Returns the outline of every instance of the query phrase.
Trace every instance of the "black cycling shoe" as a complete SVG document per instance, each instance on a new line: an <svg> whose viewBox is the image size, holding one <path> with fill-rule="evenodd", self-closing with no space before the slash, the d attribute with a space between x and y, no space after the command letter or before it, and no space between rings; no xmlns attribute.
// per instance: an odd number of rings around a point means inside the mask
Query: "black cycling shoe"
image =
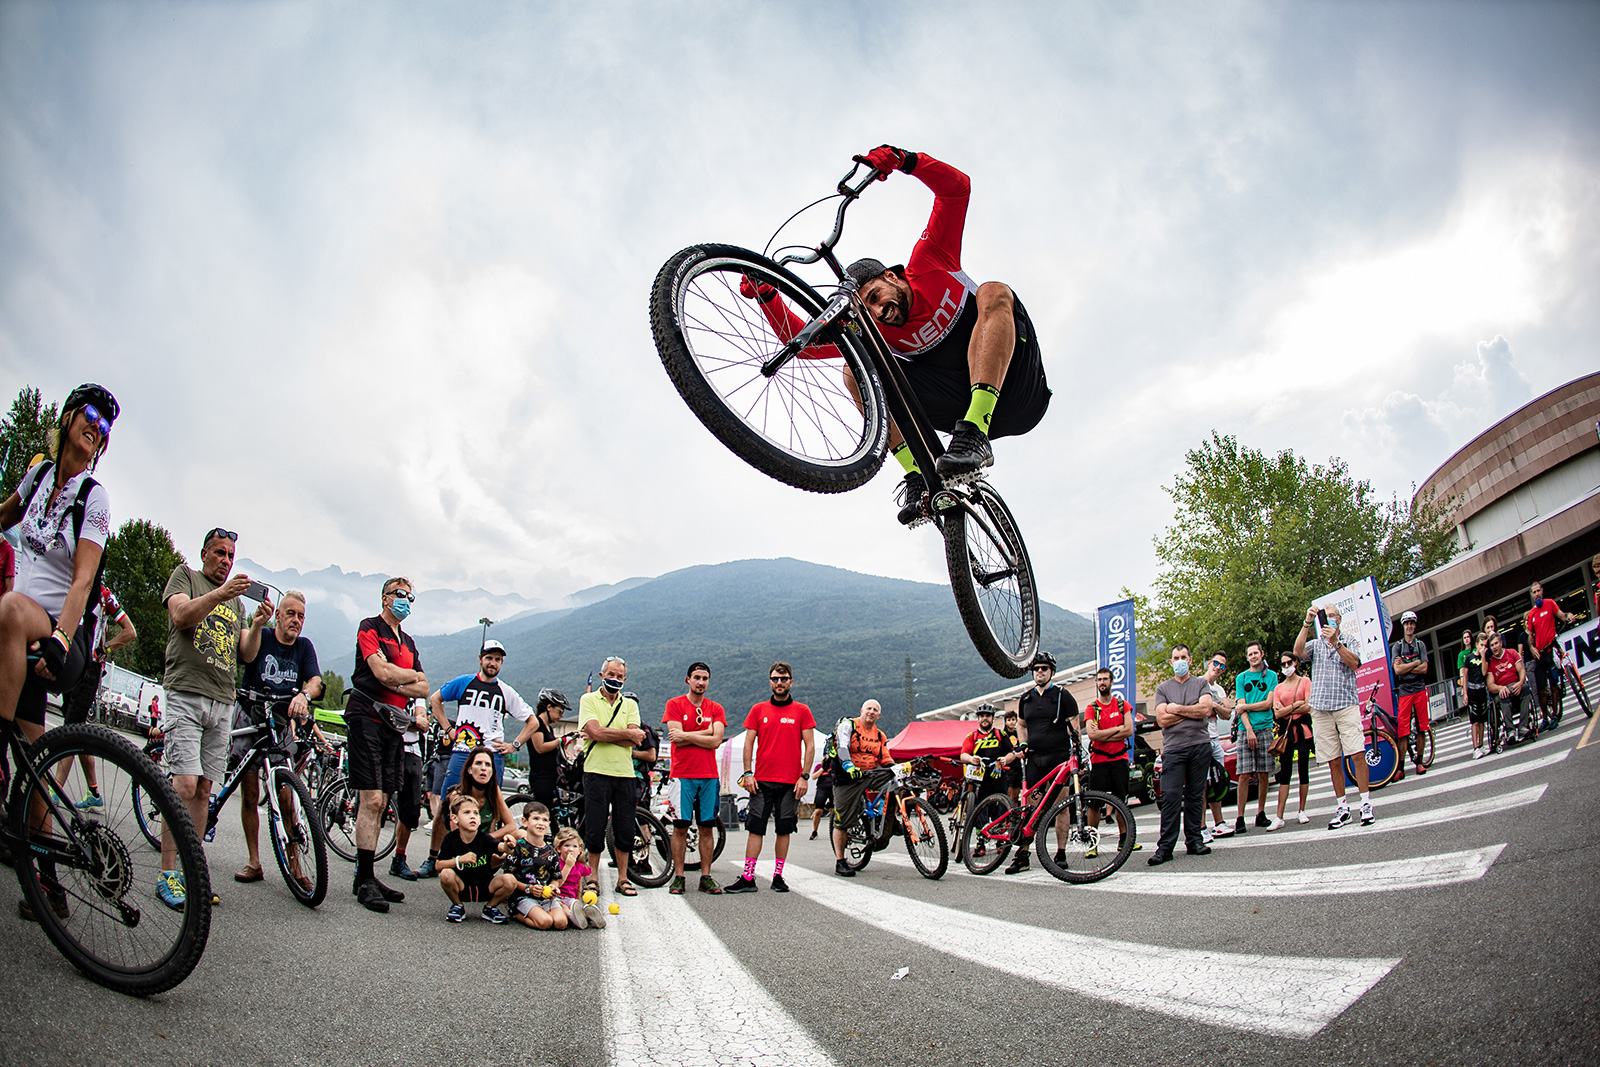
<svg viewBox="0 0 1600 1067"><path fill-rule="evenodd" d="M984 468L992 466L994 459L991 445L986 435L974 424L965 420L957 421L948 449L936 461L936 469L940 476L950 481L968 480L979 476Z"/></svg>
<svg viewBox="0 0 1600 1067"><path fill-rule="evenodd" d="M898 521L909 528L927 520L922 507L922 498L928 490L926 480L920 471L912 470L906 474L904 479L897 491L898 502L901 506L898 515Z"/></svg>
<svg viewBox="0 0 1600 1067"><path fill-rule="evenodd" d="M836 875L843 877L855 877L856 873L848 864L845 860L841 859L836 861L835 871Z"/></svg>
<svg viewBox="0 0 1600 1067"><path fill-rule="evenodd" d="M374 877L369 881L376 886L386 901L393 903L402 902L405 898L405 893L401 891L392 889L382 883Z"/></svg>
<svg viewBox="0 0 1600 1067"><path fill-rule="evenodd" d="M386 913L390 910L390 906L377 882L373 880L366 880L359 883L354 891L359 902L370 911L381 913Z"/></svg>
<svg viewBox="0 0 1600 1067"><path fill-rule="evenodd" d="M1202 844L1197 847L1188 847L1186 852L1190 855L1209 855L1213 851L1208 845Z"/></svg>
<svg viewBox="0 0 1600 1067"><path fill-rule="evenodd" d="M1019 873L1029 870L1031 865L1027 853L1023 852L1016 857L1012 861L1004 870L1004 874L1010 875Z"/></svg>

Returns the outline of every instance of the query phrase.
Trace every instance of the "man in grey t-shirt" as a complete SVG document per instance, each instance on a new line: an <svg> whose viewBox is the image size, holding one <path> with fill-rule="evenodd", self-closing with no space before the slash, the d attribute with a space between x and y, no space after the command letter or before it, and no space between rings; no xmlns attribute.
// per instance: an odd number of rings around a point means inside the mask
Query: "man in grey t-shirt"
<svg viewBox="0 0 1600 1067"><path fill-rule="evenodd" d="M1161 776L1161 830L1156 851L1146 862L1153 867L1172 860L1181 822L1189 855L1206 855L1212 850L1203 840L1203 795L1208 770L1212 757L1206 722L1215 710L1206 679L1190 674L1190 650L1180 643L1172 648L1171 661L1174 677L1160 684L1152 700L1158 725L1163 729Z"/></svg>

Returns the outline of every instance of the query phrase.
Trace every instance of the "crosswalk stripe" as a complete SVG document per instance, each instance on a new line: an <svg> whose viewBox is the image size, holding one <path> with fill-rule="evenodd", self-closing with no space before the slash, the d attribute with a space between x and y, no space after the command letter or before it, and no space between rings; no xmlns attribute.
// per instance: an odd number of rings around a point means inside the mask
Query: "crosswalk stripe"
<svg viewBox="0 0 1600 1067"><path fill-rule="evenodd" d="M1230 851L1236 848L1270 846L1293 841L1305 842L1313 838L1326 842L1357 839L1373 834L1424 827L1506 811L1537 802L1548 788L1547 782L1518 791L1447 807L1395 817L1386 816L1381 805L1376 806L1379 817L1373 825L1364 827L1355 822L1334 832L1327 831L1323 825L1313 822L1314 834L1298 826L1294 832L1287 832L1288 827L1269 835L1228 838L1222 846Z"/></svg>
<svg viewBox="0 0 1600 1067"><path fill-rule="evenodd" d="M1079 888L1102 891L1167 896L1172 895L1261 898L1388 892L1427 888L1481 879L1506 846L1499 844L1485 848L1399 860L1305 869L1214 872L1157 871L1126 868L1105 880Z"/></svg>
<svg viewBox="0 0 1600 1067"><path fill-rule="evenodd" d="M613 918L602 934L602 965L605 978L605 1019L613 1066L659 1065L663 1067L791 1067L829 1067L834 1061L739 962L682 898L654 892L631 898L622 917Z"/></svg>
<svg viewBox="0 0 1600 1067"><path fill-rule="evenodd" d="M792 867L791 888L815 902L851 918L953 957L1083 996L1231 1029L1310 1039L1386 975L1400 960L1383 958L1329 959L1198 951L1079 935L1022 924L906 898L852 882Z"/></svg>

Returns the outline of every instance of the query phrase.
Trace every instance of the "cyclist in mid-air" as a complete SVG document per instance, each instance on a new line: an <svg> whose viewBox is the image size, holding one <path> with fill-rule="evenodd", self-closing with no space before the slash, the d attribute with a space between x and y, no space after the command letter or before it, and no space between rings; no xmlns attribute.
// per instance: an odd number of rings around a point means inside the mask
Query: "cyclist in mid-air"
<svg viewBox="0 0 1600 1067"><path fill-rule="evenodd" d="M994 462L990 438L1020 435L1032 429L1043 417L1051 400L1035 332L1025 309L1008 285L994 280L978 284L961 268L961 244L970 192L969 176L930 155L882 145L855 159L879 170L881 180L895 170L916 176L935 194L930 219L905 264L888 268L878 259L858 258L845 271L858 284L860 296L892 350L903 360L912 389L935 427L953 434L947 450L937 461L938 474L948 481L970 480ZM890 449L906 471L898 521L909 526L919 518L926 482L899 430L891 426ZM802 325L769 286L753 287L747 281L740 291L760 300L769 318L779 314L792 321L772 323L782 336L791 336Z"/></svg>

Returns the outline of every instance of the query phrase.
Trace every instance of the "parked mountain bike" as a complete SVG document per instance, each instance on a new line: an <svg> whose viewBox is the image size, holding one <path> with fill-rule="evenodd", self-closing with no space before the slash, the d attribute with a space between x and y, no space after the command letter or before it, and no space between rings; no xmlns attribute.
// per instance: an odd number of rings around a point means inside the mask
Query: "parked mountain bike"
<svg viewBox="0 0 1600 1067"><path fill-rule="evenodd" d="M896 834L903 835L913 865L922 876L931 880L940 879L948 868L949 848L943 824L931 805L919 795L920 791L939 787L942 776L927 756L883 768L889 775L875 788L869 784L863 795L863 814L846 833L846 863L853 871L867 867L873 853L887 848ZM830 812L830 840L836 827L834 817Z"/></svg>
<svg viewBox="0 0 1600 1067"><path fill-rule="evenodd" d="M198 833L166 776L126 740L101 725L86 723L55 728L26 748L17 733L7 730L10 761L0 814L0 838L8 850L27 905L47 937L68 960L93 981L127 995L150 996L176 987L195 969L207 943L211 914L210 876ZM138 811L141 805L171 828L179 867L190 897L182 910L174 912L159 902L154 893L162 859L141 843ZM81 755L95 758L104 808L76 810L65 786L57 786L52 773L75 765Z"/></svg>
<svg viewBox="0 0 1600 1067"><path fill-rule="evenodd" d="M992 795L977 803L964 825L960 847L965 865L973 874L988 874L1001 864L1014 847L1024 847L1031 838L1041 865L1054 877L1075 884L1095 882L1117 871L1132 853L1138 831L1130 808L1114 795L1084 788L1078 738L1074 732L1071 755L1042 780L1025 786L1016 806L1005 793ZM1091 808L1109 816L1090 826L1088 815ZM1118 834L1116 847L1110 845L1109 832L1114 826Z"/></svg>
<svg viewBox="0 0 1600 1067"><path fill-rule="evenodd" d="M999 767L997 759L981 758L979 764L961 763L963 777L960 781L960 790L956 800L945 813L948 821L948 839L954 842L956 862L964 862L962 829L967 818L978 801L980 791L986 780L993 781L1003 779L1007 768Z"/></svg>
<svg viewBox="0 0 1600 1067"><path fill-rule="evenodd" d="M953 481L941 478L934 463L945 449L902 370L835 254L847 209L880 174L858 162L837 185L838 207L832 233L816 247L782 254L777 259L732 245L701 243L678 252L660 269L652 288L650 307L655 344L667 373L692 412L733 452L764 473L799 489L841 493L863 485L875 475L888 453L890 419L901 432L928 484L916 525L932 523L944 537L947 566L959 613L979 654L997 673L1010 678L1024 674L1039 644L1039 606L1033 570L1015 519L997 492L981 477ZM791 264L812 264L823 261L839 280L829 300L787 268ZM779 314L740 293L776 291ZM797 330L773 322L803 322Z"/></svg>
<svg viewBox="0 0 1600 1067"><path fill-rule="evenodd" d="M1369 691L1362 713L1364 740L1364 757L1367 765L1369 789L1377 789L1389 783L1399 771L1401 748L1396 739L1396 727L1394 717L1376 701L1378 685L1374 685ZM1345 755L1344 760L1344 772L1348 781L1355 781L1354 755Z"/></svg>
<svg viewBox="0 0 1600 1067"><path fill-rule="evenodd" d="M248 775L263 776L262 798L268 813L267 824L275 858L293 898L309 907L317 907L325 898L328 885L327 838L312 795L291 764L287 714L288 698L242 690L238 696L250 725L232 731L232 738L248 740L249 746L243 755L231 760L225 779L210 799L204 839L208 841L214 836L220 811ZM139 783L132 784L133 810L146 839L157 849L161 844L161 824L150 797Z"/></svg>

